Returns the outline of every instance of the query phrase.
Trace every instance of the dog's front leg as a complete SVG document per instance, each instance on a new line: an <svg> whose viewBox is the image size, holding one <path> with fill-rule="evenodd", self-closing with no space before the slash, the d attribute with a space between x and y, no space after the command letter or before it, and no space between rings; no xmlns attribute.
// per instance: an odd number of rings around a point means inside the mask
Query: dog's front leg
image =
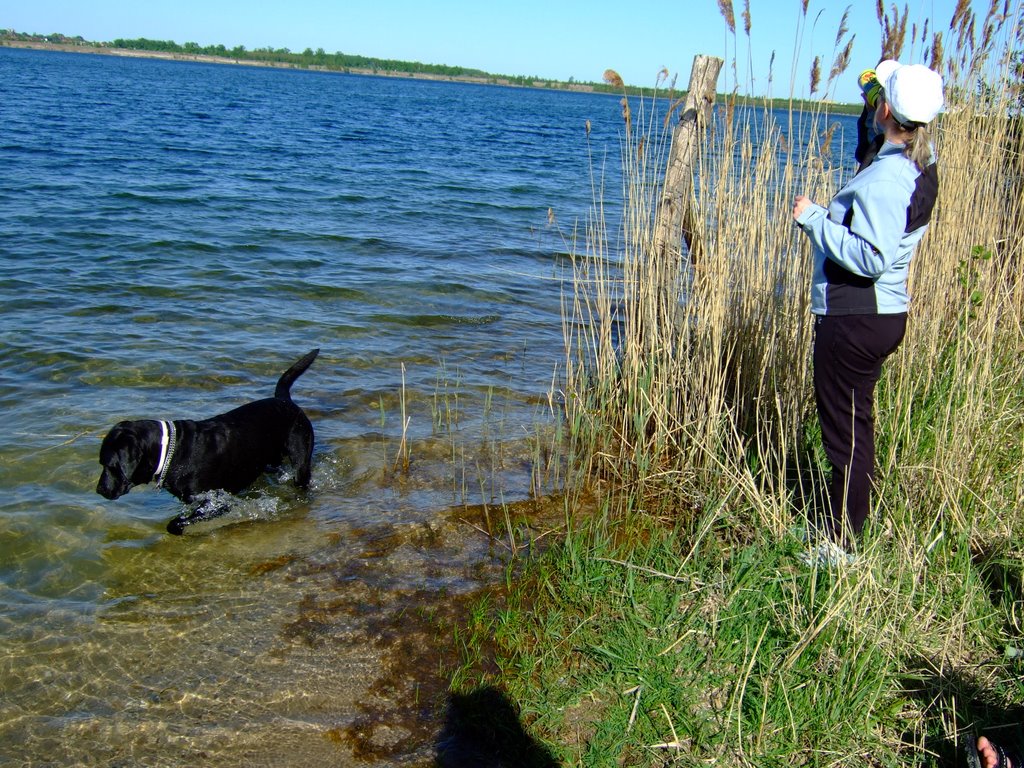
<svg viewBox="0 0 1024 768"><path fill-rule="evenodd" d="M230 512L231 506L225 503L216 503L208 499L197 508L186 510L170 520L167 525L167 532L176 535L182 535L186 527L196 523L216 518Z"/></svg>

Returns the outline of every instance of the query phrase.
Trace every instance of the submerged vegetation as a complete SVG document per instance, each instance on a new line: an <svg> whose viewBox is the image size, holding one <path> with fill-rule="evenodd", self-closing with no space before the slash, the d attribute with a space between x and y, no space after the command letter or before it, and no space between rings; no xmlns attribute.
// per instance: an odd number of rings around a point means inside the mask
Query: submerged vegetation
<svg viewBox="0 0 1024 768"><path fill-rule="evenodd" d="M566 539L543 556L501 609L476 613L475 633L495 639L496 669L477 664L472 653L456 677L456 688L498 684L518 703L529 731L549 745L563 765L955 765L960 748L984 731L1010 747L1022 746L1024 709L1024 179L1019 112L1021 9L997 4L981 19L962 1L946 31L879 12L884 55L928 63L945 76L948 108L933 132L943 180L935 216L911 268L913 303L906 340L884 370L875 401L879 468L874 509L852 565L827 571L801 565L803 512L814 503L825 470L809 383L809 256L790 219L796 193L824 202L852 172L853 160L830 152L831 129L823 115L792 112L781 124L768 111L720 107L695 174L693 234L700 242L699 258L682 246L661 260L653 246L661 176L672 129L652 105L624 99L622 219L606 210L600 177L592 180L596 201L585 233L573 242L573 267L564 313L567 360L565 404L578 486L597 495L597 516L572 520ZM850 47L841 28L828 81L849 75ZM810 80L819 87L824 65L816 58Z"/></svg>

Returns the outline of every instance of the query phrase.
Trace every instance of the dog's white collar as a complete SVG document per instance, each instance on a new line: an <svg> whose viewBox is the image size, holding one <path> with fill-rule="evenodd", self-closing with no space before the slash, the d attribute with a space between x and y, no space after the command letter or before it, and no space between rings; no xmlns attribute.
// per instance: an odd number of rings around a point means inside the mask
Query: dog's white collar
<svg viewBox="0 0 1024 768"><path fill-rule="evenodd" d="M173 421L159 421L161 428L161 444L160 455L154 476L157 488L162 486L167 472L170 466L176 446L176 431Z"/></svg>

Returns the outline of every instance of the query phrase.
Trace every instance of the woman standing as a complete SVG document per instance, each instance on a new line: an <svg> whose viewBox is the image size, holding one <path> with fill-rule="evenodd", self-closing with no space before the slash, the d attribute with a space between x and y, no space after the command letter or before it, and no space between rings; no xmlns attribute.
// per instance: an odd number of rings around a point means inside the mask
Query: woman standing
<svg viewBox="0 0 1024 768"><path fill-rule="evenodd" d="M903 65L889 59L880 63L875 72L880 87L874 113L875 128L885 137L879 149L825 208L800 195L795 198L792 217L811 241L814 264L810 308L815 317L813 361L816 404L825 450L832 466L828 510L816 527L822 538L814 554L819 561L831 563L847 559L845 550L861 530L868 515L875 460L873 408L873 392L884 360L896 349L904 337L909 297L906 286L910 261L930 219L938 188L938 176L927 126L943 107L942 78L924 65Z"/></svg>

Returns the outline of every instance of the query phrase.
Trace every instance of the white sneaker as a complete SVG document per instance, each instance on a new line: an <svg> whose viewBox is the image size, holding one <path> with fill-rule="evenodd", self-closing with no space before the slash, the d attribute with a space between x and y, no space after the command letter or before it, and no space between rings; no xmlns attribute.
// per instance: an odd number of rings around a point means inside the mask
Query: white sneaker
<svg viewBox="0 0 1024 768"><path fill-rule="evenodd" d="M837 567L853 565L857 560L857 556L846 552L836 543L828 539L824 539L813 545L798 556L801 562L808 567Z"/></svg>

